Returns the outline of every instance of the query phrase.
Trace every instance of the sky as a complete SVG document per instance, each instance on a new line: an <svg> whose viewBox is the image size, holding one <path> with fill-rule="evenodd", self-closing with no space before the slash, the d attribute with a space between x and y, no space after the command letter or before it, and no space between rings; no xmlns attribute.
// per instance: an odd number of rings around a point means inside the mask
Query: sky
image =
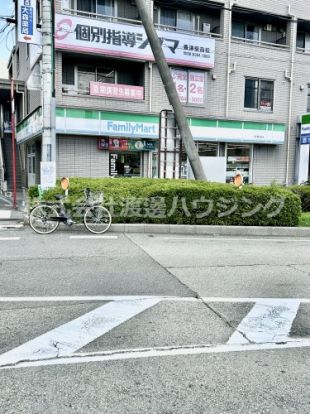
<svg viewBox="0 0 310 414"><path fill-rule="evenodd" d="M8 35L9 31L12 29L13 25L11 24L9 28L6 29L4 33L0 33L0 60L8 61L11 51L15 41L14 30ZM14 9L14 4L12 0L0 0L0 16L9 16L13 15ZM0 22L0 31L5 26L6 22L1 19Z"/></svg>

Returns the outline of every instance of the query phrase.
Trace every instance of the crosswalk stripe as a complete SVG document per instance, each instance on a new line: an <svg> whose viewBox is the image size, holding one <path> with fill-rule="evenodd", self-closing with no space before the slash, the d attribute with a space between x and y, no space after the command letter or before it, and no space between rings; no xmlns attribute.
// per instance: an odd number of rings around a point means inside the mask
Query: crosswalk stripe
<svg viewBox="0 0 310 414"><path fill-rule="evenodd" d="M90 235L88 236L81 235L77 236L70 236L70 239L118 239L118 236L98 235Z"/></svg>
<svg viewBox="0 0 310 414"><path fill-rule="evenodd" d="M0 210L0 219L7 219L11 218L11 211L5 210Z"/></svg>
<svg viewBox="0 0 310 414"><path fill-rule="evenodd" d="M267 299L256 302L251 310L240 323L237 329L229 339L228 344L233 345L238 344L278 342L286 342L290 340L289 335L290 330L299 308L300 301L295 299L278 301L277 304Z"/></svg>
<svg viewBox="0 0 310 414"><path fill-rule="evenodd" d="M302 340L300 341L290 342L283 344L268 343L264 344L230 345L217 345L213 346L209 345L170 347L163 348L155 347L153 348L109 351L103 352L100 354L96 353L92 354L79 354L69 355L64 357L34 361L22 362L13 366L0 366L0 370L16 368L24 368L61 365L89 363L115 361L121 361L135 359L140 359L162 357L170 357L213 354L261 351L277 350L281 350L310 347L310 340Z"/></svg>
<svg viewBox="0 0 310 414"><path fill-rule="evenodd" d="M117 326L158 303L160 299L141 299L143 300L121 301L108 303L74 320L52 330L12 350L0 355L0 367L6 365L14 365L21 361L29 361L46 359L69 355L108 332Z"/></svg>
<svg viewBox="0 0 310 414"><path fill-rule="evenodd" d="M17 241L21 239L20 237L0 237L0 241Z"/></svg>

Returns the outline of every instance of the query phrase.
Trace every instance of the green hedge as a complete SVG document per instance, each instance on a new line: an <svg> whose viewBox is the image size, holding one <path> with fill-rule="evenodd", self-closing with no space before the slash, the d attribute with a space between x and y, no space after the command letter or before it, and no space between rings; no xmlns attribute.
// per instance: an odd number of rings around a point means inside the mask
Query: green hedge
<svg viewBox="0 0 310 414"><path fill-rule="evenodd" d="M199 224L216 225L275 226L297 226L301 212L301 206L299 197L290 191L277 187L260 187L248 186L238 189L228 184L218 184L199 181L181 180L170 180L123 178L118 179L106 178L98 179L70 178L70 195L66 204L72 211L73 218L77 219L77 209L72 206L82 203L83 198L80 191L88 187L95 192L104 192L104 204L111 210L113 217L113 222L142 223ZM46 200L53 200L55 194L62 193L62 189L58 187L43 194ZM30 187L29 196L33 203L38 196L37 187Z"/></svg>
<svg viewBox="0 0 310 414"><path fill-rule="evenodd" d="M291 190L291 191L299 196L301 200L302 210L304 212L310 212L310 185L295 185L297 186L292 186L288 188Z"/></svg>

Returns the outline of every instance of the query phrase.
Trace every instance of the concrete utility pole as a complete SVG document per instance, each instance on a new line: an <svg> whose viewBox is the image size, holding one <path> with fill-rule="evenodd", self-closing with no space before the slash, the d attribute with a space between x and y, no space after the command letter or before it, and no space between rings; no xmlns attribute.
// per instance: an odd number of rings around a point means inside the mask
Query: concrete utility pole
<svg viewBox="0 0 310 414"><path fill-rule="evenodd" d="M42 0L42 100L43 122L42 147L42 155L41 159L43 162L56 161L56 145L55 122L55 98L53 97L54 87L53 77L54 73L53 65L54 59L54 53L53 46L54 48L53 35L54 31L53 24L53 15L54 11L53 4L53 0Z"/></svg>
<svg viewBox="0 0 310 414"><path fill-rule="evenodd" d="M206 179L197 149L194 143L192 135L187 121L185 112L180 101L170 70L165 58L162 48L151 18L150 17L148 8L145 0L136 0L136 4L144 27L158 67L160 75L168 97L169 101L173 108L176 120L180 133L195 179L204 180Z"/></svg>

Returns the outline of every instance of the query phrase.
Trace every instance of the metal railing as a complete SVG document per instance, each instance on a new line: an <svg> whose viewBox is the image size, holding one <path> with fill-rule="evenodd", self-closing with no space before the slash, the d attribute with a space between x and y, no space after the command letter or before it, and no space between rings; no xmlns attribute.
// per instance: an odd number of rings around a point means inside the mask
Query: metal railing
<svg viewBox="0 0 310 414"><path fill-rule="evenodd" d="M221 38L222 36L221 34L210 32L206 32L193 29L194 30L189 30L178 28L180 27L165 25L159 24L155 24L155 27L159 29L160 30L171 31L186 34L198 36L209 37L209 38L212 37Z"/></svg>
<svg viewBox="0 0 310 414"><path fill-rule="evenodd" d="M90 12L81 11L76 9L62 9L62 13L64 14L75 15L82 17L87 17L96 20L100 20L114 22L125 23L135 25L142 25L142 22L139 20L130 19L122 17L107 15L106 15Z"/></svg>
<svg viewBox="0 0 310 414"><path fill-rule="evenodd" d="M269 47L276 48L280 49L287 50L289 49L289 45L285 45L277 43L263 41L258 39L254 40L255 39L251 39L240 37L232 36L232 41L240 42L244 43L253 44L257 46Z"/></svg>
<svg viewBox="0 0 310 414"><path fill-rule="evenodd" d="M135 25L142 25L142 22L140 20L130 19L122 17L116 16L106 15L90 12L81 11L76 9L62 9L62 13L66 14L75 15L83 17L87 17L92 19L120 23L125 23ZM193 29L194 30L188 30L179 28L175 26L163 25L159 24L155 24L155 27L161 30L172 31L186 34L199 36L220 38L223 36L217 33L209 32L205 32Z"/></svg>
<svg viewBox="0 0 310 414"><path fill-rule="evenodd" d="M296 49L297 53L310 54L310 49L298 47Z"/></svg>

